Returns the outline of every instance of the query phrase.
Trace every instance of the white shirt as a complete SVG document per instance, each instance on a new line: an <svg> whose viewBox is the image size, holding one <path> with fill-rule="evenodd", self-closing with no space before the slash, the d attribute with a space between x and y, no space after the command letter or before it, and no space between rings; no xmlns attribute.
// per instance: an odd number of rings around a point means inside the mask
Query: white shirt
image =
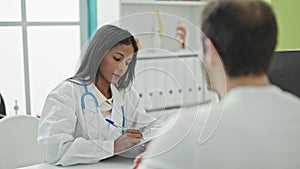
<svg viewBox="0 0 300 169"><path fill-rule="evenodd" d="M172 129L167 132L161 137L154 141L148 146L146 155L138 169L154 169L164 168L181 169L185 168L192 169L293 169L300 168L300 100L295 96L283 91L275 86L269 86L267 87L238 87L231 90L221 102L215 105L211 105L201 106L183 109L180 116Z"/></svg>
<svg viewBox="0 0 300 169"><path fill-rule="evenodd" d="M95 93L97 98L98 98L99 105L98 109L101 113L104 119L110 119L111 117L113 102L113 101L112 97L108 99L103 95L104 94L100 92L95 85L96 84L91 84L94 88L94 93ZM109 123L107 123L107 127L109 128Z"/></svg>
<svg viewBox="0 0 300 169"><path fill-rule="evenodd" d="M114 127L108 127L108 126L104 116L96 110L95 102L91 96L85 96L84 101L85 108L83 112L82 101L82 97L85 91L83 86L68 81L64 81L55 88L48 96L45 103L41 116L38 133L38 141L45 153L44 157L46 162L57 165L69 165L81 163L95 163L102 159L103 159L113 156L114 152L114 140L118 138L121 134L121 130ZM143 131L150 129L154 118L150 117L145 111L140 104L140 100L137 92L132 88L120 91L113 85L111 86L113 102L111 115L111 119L118 124L121 125L123 120L121 106L124 106L125 114L125 127L130 128L139 129ZM100 105L102 104L101 93L93 83L87 86L89 92L93 93L96 97Z"/></svg>

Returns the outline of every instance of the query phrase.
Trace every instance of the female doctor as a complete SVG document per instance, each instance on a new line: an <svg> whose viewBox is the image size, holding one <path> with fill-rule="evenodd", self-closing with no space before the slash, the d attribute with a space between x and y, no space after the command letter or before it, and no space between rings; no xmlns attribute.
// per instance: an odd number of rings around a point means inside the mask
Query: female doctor
<svg viewBox="0 0 300 169"><path fill-rule="evenodd" d="M110 157L116 153L128 148L140 142L143 137L140 131L148 127L152 120L141 106L137 92L130 86L133 80L135 66L138 48L133 36L127 31L115 26L109 25L105 25L98 30L95 34L84 53L82 62L76 74L72 77L59 84L48 96L45 102L41 116L38 133L38 141L44 151L44 157L46 162L55 165L71 165L81 163L95 163L102 159ZM107 122L106 119L112 120L116 127ZM128 129L126 131L122 129L116 126L121 126Z"/></svg>

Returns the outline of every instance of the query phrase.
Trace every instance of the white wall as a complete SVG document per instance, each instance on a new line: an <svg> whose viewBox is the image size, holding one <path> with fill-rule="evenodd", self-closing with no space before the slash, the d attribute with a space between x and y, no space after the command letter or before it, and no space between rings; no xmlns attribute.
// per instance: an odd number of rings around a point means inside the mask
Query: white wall
<svg viewBox="0 0 300 169"><path fill-rule="evenodd" d="M104 25L104 24L108 24L114 22L118 20L120 16L120 1L118 0L98 0L97 3L97 8L98 28Z"/></svg>

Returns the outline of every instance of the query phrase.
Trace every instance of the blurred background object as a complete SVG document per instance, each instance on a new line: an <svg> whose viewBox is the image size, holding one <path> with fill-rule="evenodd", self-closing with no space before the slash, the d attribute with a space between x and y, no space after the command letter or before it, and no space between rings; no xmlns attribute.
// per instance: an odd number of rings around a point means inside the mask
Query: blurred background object
<svg viewBox="0 0 300 169"><path fill-rule="evenodd" d="M1 119L6 116L6 113L4 100L0 92L0 119Z"/></svg>

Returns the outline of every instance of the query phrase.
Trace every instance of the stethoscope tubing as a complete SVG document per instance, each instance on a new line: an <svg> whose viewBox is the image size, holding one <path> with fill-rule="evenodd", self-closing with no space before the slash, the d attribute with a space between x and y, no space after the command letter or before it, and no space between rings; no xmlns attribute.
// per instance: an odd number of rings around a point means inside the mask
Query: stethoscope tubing
<svg viewBox="0 0 300 169"><path fill-rule="evenodd" d="M84 85L84 89L85 91L81 98L81 102L82 110L83 112L86 107L85 106L85 102L84 100L86 96L91 96L93 99L95 103L96 109L97 110L98 110L99 104L97 99L95 95L92 93L88 91L87 85ZM125 128L125 110L124 105L121 106L122 114L122 127ZM122 134L124 134L124 132L126 131L122 130Z"/></svg>

